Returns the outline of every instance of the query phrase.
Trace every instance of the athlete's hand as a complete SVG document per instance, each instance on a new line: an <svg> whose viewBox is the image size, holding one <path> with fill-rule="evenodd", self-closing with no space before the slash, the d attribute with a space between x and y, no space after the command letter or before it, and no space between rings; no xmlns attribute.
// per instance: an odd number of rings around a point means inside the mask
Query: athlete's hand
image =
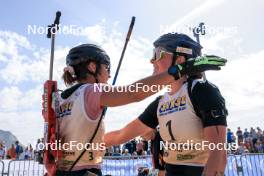
<svg viewBox="0 0 264 176"><path fill-rule="evenodd" d="M169 68L168 73L174 76L176 80L180 78L184 75L188 75L190 76L195 75L202 72L209 70L220 70L222 65L224 67L227 61L226 59L217 56L211 55L204 55L196 58L192 58L188 60L184 63L175 65Z"/></svg>
<svg viewBox="0 0 264 176"><path fill-rule="evenodd" d="M211 55L203 55L205 56L200 56L196 58L187 60L185 63L186 64L182 67L184 68L181 72L181 74L194 75L198 73L200 73L209 70L220 70L222 65L223 67L227 61L226 59L217 56Z"/></svg>

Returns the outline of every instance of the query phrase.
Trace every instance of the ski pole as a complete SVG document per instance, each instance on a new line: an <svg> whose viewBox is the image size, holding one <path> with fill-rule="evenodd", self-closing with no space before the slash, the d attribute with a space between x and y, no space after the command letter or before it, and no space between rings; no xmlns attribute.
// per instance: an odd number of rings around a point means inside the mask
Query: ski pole
<svg viewBox="0 0 264 176"><path fill-rule="evenodd" d="M132 32L135 21L135 17L133 15L129 28L126 38L126 39L121 55L118 65L118 67L117 67L115 75L113 80L112 85L115 85L117 78L120 68L120 67L122 63L122 62L126 49L128 43Z"/></svg>
<svg viewBox="0 0 264 176"><path fill-rule="evenodd" d="M200 43L200 35L204 35L206 34L205 29L205 25L202 21L198 26L199 27L194 27L192 31L193 31L193 34L196 39L197 43L201 44ZM204 80L206 80L206 76L204 71L202 74Z"/></svg>
<svg viewBox="0 0 264 176"><path fill-rule="evenodd" d="M52 80L53 73L53 69L54 55L55 38L55 35L56 33L59 28L59 24L61 13L62 12L58 11L56 13L56 17L53 24L48 26L48 31L47 38L51 38L51 47L50 62L49 79L50 80Z"/></svg>

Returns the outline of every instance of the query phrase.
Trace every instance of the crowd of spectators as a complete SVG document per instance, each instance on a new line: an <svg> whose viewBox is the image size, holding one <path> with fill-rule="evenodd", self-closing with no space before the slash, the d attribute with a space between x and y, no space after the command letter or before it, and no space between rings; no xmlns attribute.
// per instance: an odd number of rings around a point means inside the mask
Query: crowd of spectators
<svg viewBox="0 0 264 176"><path fill-rule="evenodd" d="M237 144L237 146L238 146L236 150L229 150L229 153L235 154L254 153L264 153L264 130L258 127L255 130L252 126L249 131L246 127L243 132L240 127L238 127L236 133L232 132L231 129L228 129L227 132L227 143L230 144Z"/></svg>
<svg viewBox="0 0 264 176"><path fill-rule="evenodd" d="M34 159L34 152L33 148L30 143L28 146L24 147L17 141L14 143L8 148L5 145L5 143L0 141L0 160L6 159L17 160L21 159L30 160Z"/></svg>
<svg viewBox="0 0 264 176"><path fill-rule="evenodd" d="M137 138L139 139L134 139L122 145L110 147L111 148L107 148L105 156L139 156L150 155L150 146L149 141L146 140L142 138Z"/></svg>
<svg viewBox="0 0 264 176"><path fill-rule="evenodd" d="M236 147L232 148L231 146L229 151L227 152L230 154L234 154L255 153L264 153L264 130L263 130L259 127L258 126L255 130L252 126L249 131L246 127L243 131L239 126L235 134L229 127L227 130L227 142L229 145L232 144L236 144ZM149 155L150 153L150 143L142 138L137 138L139 139L134 139L122 145L118 146L114 146L110 148L108 148L106 152L106 156L134 156Z"/></svg>
<svg viewBox="0 0 264 176"><path fill-rule="evenodd" d="M246 127L243 131L239 126L235 134L229 127L227 130L227 141L228 145L236 144L237 146L236 148L232 148L227 152L230 154L259 153L264 153L264 130L258 127L255 130L252 126L249 131ZM26 147L24 147L17 141L8 148L3 144L5 143L0 141L0 159L25 159L27 160L34 159L42 163L43 161L43 151L38 150L38 144L43 142L43 139L38 139L36 146L34 151L31 143ZM150 142L142 138L138 138L130 141L122 145L107 148L105 156L139 156L150 155Z"/></svg>

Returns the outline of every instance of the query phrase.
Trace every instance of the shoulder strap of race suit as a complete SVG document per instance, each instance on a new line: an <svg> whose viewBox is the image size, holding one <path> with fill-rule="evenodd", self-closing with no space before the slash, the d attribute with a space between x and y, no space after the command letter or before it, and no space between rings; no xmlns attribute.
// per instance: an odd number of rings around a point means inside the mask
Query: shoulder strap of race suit
<svg viewBox="0 0 264 176"><path fill-rule="evenodd" d="M195 112L197 116L201 118L202 117L196 104L193 98L192 94L192 90L193 86L192 88L193 80L194 79L188 78L187 80L187 84L188 94L190 99Z"/></svg>
<svg viewBox="0 0 264 176"><path fill-rule="evenodd" d="M104 108L102 113L98 122L95 130L92 136L89 141L89 143L92 143L97 133L102 120L104 118L106 111L107 108ZM84 154L88 149L84 148L82 152L74 162L68 171L70 172L79 161Z"/></svg>

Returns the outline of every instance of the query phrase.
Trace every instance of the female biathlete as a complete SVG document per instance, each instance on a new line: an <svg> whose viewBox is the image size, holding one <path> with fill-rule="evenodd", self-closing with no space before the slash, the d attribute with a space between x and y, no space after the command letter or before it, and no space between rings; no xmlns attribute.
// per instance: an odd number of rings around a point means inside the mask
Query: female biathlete
<svg viewBox="0 0 264 176"><path fill-rule="evenodd" d="M152 102L139 117L131 122L122 129L105 134L105 142L107 146L115 145L123 143L140 135L143 135L159 126L159 130L162 140L160 146L164 148L163 158L165 163L166 176L202 176L200 175L210 176L223 175L226 163L226 153L224 146L226 135L226 120L227 112L224 99L221 95L218 88L210 82L199 79L201 74L196 74L189 76L184 76L179 79L176 78L173 82L170 82L171 90ZM151 62L154 68L154 75L158 75L167 71L170 73L173 65L178 64L187 66L190 61L200 55L202 47L196 42L186 35L176 33L163 35L154 42L154 54ZM208 56L208 61L217 56ZM200 59L206 59L206 55Z"/></svg>

